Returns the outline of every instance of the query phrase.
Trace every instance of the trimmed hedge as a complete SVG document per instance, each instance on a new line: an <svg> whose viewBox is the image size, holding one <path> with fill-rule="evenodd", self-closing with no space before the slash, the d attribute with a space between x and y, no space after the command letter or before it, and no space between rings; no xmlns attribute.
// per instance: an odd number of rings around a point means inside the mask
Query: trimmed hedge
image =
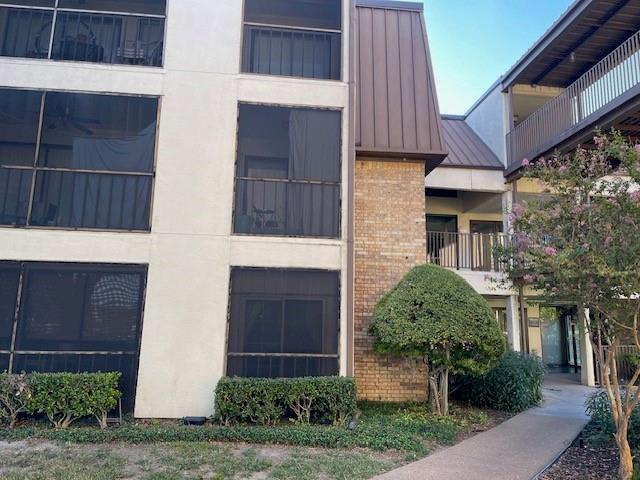
<svg viewBox="0 0 640 480"><path fill-rule="evenodd" d="M272 426L276 425L285 418L289 418L300 424L320 423L344 426L357 412L355 380L351 378L331 377L275 378L277 379L225 377L218 382L215 393L215 418L225 426L237 423L243 423Z"/></svg>
<svg viewBox="0 0 640 480"><path fill-rule="evenodd" d="M597 444L608 444L612 442L616 429L613 419L611 408L611 404L606 391L599 391L590 395L585 402L586 411L591 420L588 430L591 437L591 441ZM628 438L631 448L636 449L640 447L640 408L635 408L632 413L629 421Z"/></svg>
<svg viewBox="0 0 640 480"><path fill-rule="evenodd" d="M542 384L546 368L539 357L524 355L518 352L508 351L503 356L495 367L486 374L478 376L462 376L455 379L455 397L476 406L486 407L509 412L517 413L539 404L542 399Z"/></svg>
<svg viewBox="0 0 640 480"><path fill-rule="evenodd" d="M116 407L121 396L118 385L121 374L117 372L106 373L56 373L4 374L0 375L0 417L9 420L9 426L13 427L19 413L45 414L55 428L66 429L76 420L83 417L95 417L102 428L106 427L107 413Z"/></svg>

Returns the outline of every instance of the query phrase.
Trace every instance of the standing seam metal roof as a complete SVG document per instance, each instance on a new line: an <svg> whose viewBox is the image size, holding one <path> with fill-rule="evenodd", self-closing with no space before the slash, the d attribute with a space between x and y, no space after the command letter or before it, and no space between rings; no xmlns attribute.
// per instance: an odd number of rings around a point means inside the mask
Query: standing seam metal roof
<svg viewBox="0 0 640 480"><path fill-rule="evenodd" d="M442 115L442 122L444 138L449 154L441 165L446 166L477 168L497 169L504 170L504 165L494 153L482 140L465 121L463 117Z"/></svg>

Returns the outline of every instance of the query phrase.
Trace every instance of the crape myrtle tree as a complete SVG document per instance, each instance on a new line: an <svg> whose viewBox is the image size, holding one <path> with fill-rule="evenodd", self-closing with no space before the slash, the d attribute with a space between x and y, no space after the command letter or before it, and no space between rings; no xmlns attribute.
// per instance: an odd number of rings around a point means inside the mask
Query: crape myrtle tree
<svg viewBox="0 0 640 480"><path fill-rule="evenodd" d="M524 160L525 176L538 182L545 193L534 200L515 204L509 217L513 237L508 246L500 249L501 261L507 265L507 279L514 284L531 288L549 302L563 302L578 305L582 313L589 308L590 316L584 318L602 376L602 382L610 400L613 420L616 428L615 439L620 459L619 478L626 480L633 477L633 459L627 438L629 420L640 399L637 388L640 366L621 389L617 366L622 358L618 347L624 343L640 349L638 317L640 310L640 146L630 142L616 131L606 135L598 132L594 138L595 148L579 149L569 155L556 155L531 162Z"/></svg>
<svg viewBox="0 0 640 480"><path fill-rule="evenodd" d="M480 295L463 279L455 273L435 265L422 265L414 268L388 293L380 299L374 310L370 331L375 340L373 349L378 353L423 360L426 364L428 385L428 397L435 413L442 415L449 415L449 375L458 373L477 374L485 373L501 357L505 349L505 339L486 300Z"/></svg>

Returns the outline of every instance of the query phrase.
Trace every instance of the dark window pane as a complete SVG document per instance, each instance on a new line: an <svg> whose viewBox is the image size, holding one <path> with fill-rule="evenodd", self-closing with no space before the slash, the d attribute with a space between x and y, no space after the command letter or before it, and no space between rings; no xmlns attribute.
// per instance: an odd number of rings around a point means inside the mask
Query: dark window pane
<svg viewBox="0 0 640 480"><path fill-rule="evenodd" d="M245 21L273 25L328 29L341 30L341 0L245 0Z"/></svg>
<svg viewBox="0 0 640 480"><path fill-rule="evenodd" d="M157 99L151 98L53 92L46 95L43 127L39 162L40 166L92 170L152 172L155 147L157 112Z"/></svg>
<svg viewBox="0 0 640 480"><path fill-rule="evenodd" d="M69 372L73 373L118 371L122 373L119 387L123 394L122 403L124 413L133 413L138 367L138 353L126 354L81 354L71 354L57 353L55 354L14 354L13 372Z"/></svg>
<svg viewBox="0 0 640 480"><path fill-rule="evenodd" d="M55 171L41 171L37 173L34 199L31 220L31 225L73 228L89 228L123 230L149 230L152 176L78 173Z"/></svg>
<svg viewBox="0 0 640 480"><path fill-rule="evenodd" d="M339 236L340 228L340 185L331 185L282 182L266 180L240 179L236 182L235 217L235 233L279 236L283 235L298 236L309 236L335 238Z"/></svg>
<svg viewBox="0 0 640 480"><path fill-rule="evenodd" d="M0 89L0 165L23 166L34 166L36 145L42 93L34 91L20 90Z"/></svg>
<svg viewBox="0 0 640 480"><path fill-rule="evenodd" d="M10 349L14 318L17 298L19 278L19 265L15 263L0 263L0 350L6 350ZM4 370L0 364L0 371Z"/></svg>
<svg viewBox="0 0 640 480"><path fill-rule="evenodd" d="M154 18L66 12L62 11L57 16L52 55L52 59L102 63L161 66L162 60L164 29L164 19Z"/></svg>
<svg viewBox="0 0 640 480"><path fill-rule="evenodd" d="M337 272L269 269L237 269L232 270L232 280L227 371L228 375L271 377L286 376L331 375L337 374L338 333L339 329L339 277ZM325 356L306 356L306 354Z"/></svg>
<svg viewBox="0 0 640 480"><path fill-rule="evenodd" d="M229 355L227 366L227 376L276 378L283 377L289 378L296 377L321 376L333 376L339 374L338 358L306 357L302 356L290 357L262 356L233 356Z"/></svg>
<svg viewBox="0 0 640 480"><path fill-rule="evenodd" d="M38 7L54 7L55 3L55 0L4 0L4 3L15 5L29 6Z"/></svg>
<svg viewBox="0 0 640 480"><path fill-rule="evenodd" d="M14 169L0 168L0 225L9 225L22 226L26 225L29 202L29 197L33 173L32 170Z"/></svg>
<svg viewBox="0 0 640 480"><path fill-rule="evenodd" d="M239 133L238 176L246 175L255 178L262 178L251 173L251 162L255 162L257 156L270 159L287 159L288 178L294 180L308 180L332 182L340 182L341 112L335 111L301 108L292 108L242 104L240 108Z"/></svg>
<svg viewBox="0 0 640 480"><path fill-rule="evenodd" d="M9 365L9 354L0 354L0 372L3 372L8 371Z"/></svg>
<svg viewBox="0 0 640 480"><path fill-rule="evenodd" d="M101 11L145 14L164 15L166 10L166 0L59 0L59 8L64 8Z"/></svg>
<svg viewBox="0 0 640 480"><path fill-rule="evenodd" d="M31 58L47 58L51 32L53 12L49 10L26 9L20 8L0 7L0 56ZM8 3L16 3L12 1Z"/></svg>
<svg viewBox="0 0 640 480"><path fill-rule="evenodd" d="M266 27L251 25L246 25L244 35L242 72L321 79L339 80L341 76L341 34L328 32L309 32L272 27Z"/></svg>
<svg viewBox="0 0 640 480"><path fill-rule="evenodd" d="M82 267L77 265L61 266L45 266L34 264L25 266L25 275L16 343L18 350L57 351L137 351L140 331L143 296L144 272L139 268Z"/></svg>

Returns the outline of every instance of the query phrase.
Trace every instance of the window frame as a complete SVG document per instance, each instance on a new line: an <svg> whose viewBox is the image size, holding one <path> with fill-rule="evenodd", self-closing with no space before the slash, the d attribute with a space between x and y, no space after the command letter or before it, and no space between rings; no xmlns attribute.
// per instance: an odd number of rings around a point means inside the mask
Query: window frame
<svg viewBox="0 0 640 480"><path fill-rule="evenodd" d="M17 171L28 171L32 172L31 184L29 190L29 201L25 225L18 225L0 224L0 229L6 228L15 229L38 229L68 231L106 232L131 233L150 233L152 229L152 223L154 210L155 182L158 152L160 115L162 107L162 97L149 95L144 95L113 93L103 93L69 90L39 89L4 87L0 87L0 90L37 92L41 95L34 160L32 166L4 165L0 157L0 170ZM150 172L139 172L108 170L74 169L63 167L45 167L40 165L40 148L42 140L42 130L44 125L46 97L47 93L56 93L121 97L155 99L157 104L156 121L153 156L153 160ZM108 175L118 177L146 177L150 179L149 208L149 214L146 229L134 229L87 227L74 227L32 224L31 220L36 189L37 177L38 172L53 172L94 175Z"/></svg>
<svg viewBox="0 0 640 480"><path fill-rule="evenodd" d="M47 54L45 58L31 57L20 57L4 56L0 55L0 58L36 60L45 60L59 62L70 62L82 64L101 65L107 65L111 66L116 65L135 68L137 67L157 69L162 69L165 65L165 56L167 32L167 24L168 4L170 0L165 0L165 9L164 14L151 14L113 11L105 11L89 9L80 9L63 7L59 7L59 0L54 0L54 6L38 6L20 5L12 4L10 0L0 0L0 8L4 8L28 10L47 11L52 12L51 29L48 42ZM75 60L70 60L56 59L52 58L57 18L59 12L66 12L68 13L128 17L163 19L162 50L162 59L159 65L139 65L122 63L106 62L94 62Z"/></svg>
<svg viewBox="0 0 640 480"><path fill-rule="evenodd" d="M300 268L261 267L230 266L226 325L225 350L223 365L224 374L228 376L229 358L249 358L266 357L286 359L291 358L317 358L323 360L336 360L336 376L340 375L341 364L342 326L342 276L340 270ZM234 298L233 287L233 279L235 271L291 272L328 273L336 275L337 284L336 301L337 305L336 332L336 354L332 354L272 352L231 352L229 339L232 327L232 303ZM255 293L234 295L241 298L242 306L242 311L244 315L247 301L255 300L280 301L282 310L281 315L282 325L280 329L284 330L285 316L285 308L287 300L321 300L324 313L327 309L327 302L326 298L309 297L308 295L294 294L279 294ZM281 333L281 341L284 342L284 338ZM284 345L282 343L281 351Z"/></svg>
<svg viewBox="0 0 640 480"><path fill-rule="evenodd" d="M343 82L345 77L345 69L344 62L345 54L344 50L345 46L345 36L344 31L347 24L344 12L345 0L340 0L341 27L339 30L318 28L301 27L254 22L249 22L245 21L247 0L242 0L240 48L239 63L239 71L240 75L263 76L289 79L328 82ZM270 28L276 30L292 30L311 33L315 32L320 33L340 34L340 62L338 78L334 79L330 78L317 78L294 75L289 75L262 73L245 71L244 66L244 57L246 36L245 33L247 26Z"/></svg>
<svg viewBox="0 0 640 480"><path fill-rule="evenodd" d="M333 240L340 241L343 237L343 227L344 181L344 154L343 150L344 144L344 108L320 107L297 105L277 104L239 101L237 105L237 115L234 175L231 223L231 236L266 238L292 238ZM240 158L240 109L241 105L250 105L262 107L285 108L291 110L299 109L308 110L336 112L340 114L339 163L339 178L337 182L313 180L301 180L285 178L251 177L245 175L239 176ZM317 235L282 234L283 235L236 232L236 214L238 210L237 193L239 181L253 181L280 183L288 185L309 185L332 186L337 187L338 191L337 206L338 210L337 227L337 232L335 236Z"/></svg>
<svg viewBox="0 0 640 480"><path fill-rule="evenodd" d="M19 276L16 303L11 334L11 341L9 349L0 349L0 357L6 356L8 366L7 371L12 373L15 361L15 357L39 355L51 357L75 356L79 358L93 356L106 357L110 356L133 357L134 372L131 377L132 413L134 409L139 373L139 364L143 332L148 284L149 265L145 264L82 262L16 261L10 261L0 260L0 264L13 265L19 269ZM46 350L17 349L17 339L20 328L21 315L27 301L25 291L27 270L30 266L53 271L57 269L66 270L77 270L89 272L100 272L107 273L111 271L115 272L136 273L141 277L139 307L139 317L137 321L137 338L134 350Z"/></svg>

